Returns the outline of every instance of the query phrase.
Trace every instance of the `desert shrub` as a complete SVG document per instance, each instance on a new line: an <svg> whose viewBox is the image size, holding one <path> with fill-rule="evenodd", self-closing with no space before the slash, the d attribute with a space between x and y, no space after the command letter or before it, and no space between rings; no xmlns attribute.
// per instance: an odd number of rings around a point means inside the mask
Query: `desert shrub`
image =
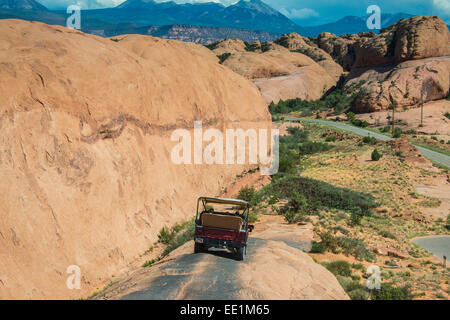
<svg viewBox="0 0 450 320"><path fill-rule="evenodd" d="M390 284L386 283L382 283L380 289L376 289L372 290L370 295L372 300L411 300L412 296L410 287L406 285L401 287L395 287Z"/></svg>
<svg viewBox="0 0 450 320"><path fill-rule="evenodd" d="M245 50L249 52L253 52L256 51L257 47L245 41L244 43L246 47L245 46Z"/></svg>
<svg viewBox="0 0 450 320"><path fill-rule="evenodd" d="M154 263L158 261L155 259L151 259L153 260L149 260L145 262L145 263L141 266L145 268L150 266L154 264Z"/></svg>
<svg viewBox="0 0 450 320"><path fill-rule="evenodd" d="M395 129L394 127L394 132L392 136L394 138L400 138L402 134L402 130L400 128L396 127Z"/></svg>
<svg viewBox="0 0 450 320"><path fill-rule="evenodd" d="M351 291L347 292L351 300L367 300L369 296L369 294L362 284L360 284L359 287ZM357 280L356 283L359 283Z"/></svg>
<svg viewBox="0 0 450 320"><path fill-rule="evenodd" d="M364 265L360 263L355 263L357 264L352 264L352 268L356 269L357 270L365 270L365 269Z"/></svg>
<svg viewBox="0 0 450 320"><path fill-rule="evenodd" d="M338 253L339 248L339 244L337 238L333 236L333 234L329 231L327 232L323 232L319 234L319 236L321 239L320 245L326 250L327 250L333 253Z"/></svg>
<svg viewBox="0 0 450 320"><path fill-rule="evenodd" d="M351 299L354 300L367 300L369 294L362 284L360 284L358 280L353 280L351 277L337 276L337 279L339 283L346 292Z"/></svg>
<svg viewBox="0 0 450 320"><path fill-rule="evenodd" d="M355 113L351 112L349 112L345 115L347 115L347 117L350 121L355 119Z"/></svg>
<svg viewBox="0 0 450 320"><path fill-rule="evenodd" d="M317 111L322 111L333 110L335 114L340 114L351 105L355 98L355 95L348 95L347 92L338 89L329 94L324 96L319 100L308 101L300 99L300 98L284 100L280 100L277 104L271 103L268 110L273 114L277 113L282 114L293 112L301 112L301 116L312 116Z"/></svg>
<svg viewBox="0 0 450 320"><path fill-rule="evenodd" d="M380 129L379 128L380 132L385 133L389 132L390 131L390 127L388 126L386 126L384 127Z"/></svg>
<svg viewBox="0 0 450 320"><path fill-rule="evenodd" d="M168 254L172 251L176 249L194 238L195 232L195 223L194 219L191 220L186 222L180 225L179 224L177 229L173 229L174 234L171 240L167 245L163 253L163 255L167 255Z"/></svg>
<svg viewBox="0 0 450 320"><path fill-rule="evenodd" d="M293 210L289 209L287 210L282 212L282 214L287 222L290 224L297 223L304 220L305 213L303 212L297 212Z"/></svg>
<svg viewBox="0 0 450 320"><path fill-rule="evenodd" d="M308 155L326 151L332 148L333 147L325 143L320 142L308 141L307 141L299 145L299 153L303 155Z"/></svg>
<svg viewBox="0 0 450 320"><path fill-rule="evenodd" d="M237 197L238 199L243 200L251 204L253 204L254 201L256 197L256 191L254 187L252 186L245 186L240 189L240 190Z"/></svg>
<svg viewBox="0 0 450 320"><path fill-rule="evenodd" d="M413 134L411 135L417 134L417 131L413 129L410 129L406 131L403 133L408 134Z"/></svg>
<svg viewBox="0 0 450 320"><path fill-rule="evenodd" d="M378 234L383 237L392 239L396 239L395 235L393 235L390 231L386 230L383 230L378 233Z"/></svg>
<svg viewBox="0 0 450 320"><path fill-rule="evenodd" d="M258 221L259 217L259 211L256 209L251 209L249 212L248 221L249 223L253 223Z"/></svg>
<svg viewBox="0 0 450 320"><path fill-rule="evenodd" d="M326 137L325 141L328 142L335 142L337 139L335 135L330 135Z"/></svg>
<svg viewBox="0 0 450 320"><path fill-rule="evenodd" d="M369 123L366 121L362 121L358 119L354 119L350 121L351 124L355 126L364 128L369 126Z"/></svg>
<svg viewBox="0 0 450 320"><path fill-rule="evenodd" d="M309 252L314 253L324 253L326 251L322 244L318 242L314 241L312 241L311 251Z"/></svg>
<svg viewBox="0 0 450 320"><path fill-rule="evenodd" d="M166 227L163 227L158 235L158 242L159 242L163 244L169 244L174 239L175 235L175 234L173 231Z"/></svg>
<svg viewBox="0 0 450 320"><path fill-rule="evenodd" d="M306 198L302 194L296 193L291 198L285 206L281 208L280 212L285 218L288 223L296 223L304 220L304 218L308 213L308 206Z"/></svg>
<svg viewBox="0 0 450 320"><path fill-rule="evenodd" d="M377 149L374 149L374 150L371 155L372 162L373 161L377 161L381 158L381 154L379 153Z"/></svg>
<svg viewBox="0 0 450 320"><path fill-rule="evenodd" d="M261 45L261 50L263 53L268 51L270 48L270 44L267 42L262 42Z"/></svg>
<svg viewBox="0 0 450 320"><path fill-rule="evenodd" d="M227 53L220 54L222 55L217 55L217 56L219 59L219 63L222 64L231 56L231 53L225 52Z"/></svg>
<svg viewBox="0 0 450 320"><path fill-rule="evenodd" d="M326 268L335 275L346 276L351 276L351 265L347 262L342 260L338 260L329 263Z"/></svg>
<svg viewBox="0 0 450 320"><path fill-rule="evenodd" d="M360 225L361 223L362 217L361 213L353 212L352 211L350 219L351 223L353 226Z"/></svg>
<svg viewBox="0 0 450 320"><path fill-rule="evenodd" d="M207 45L205 45L205 47L211 50L212 50L216 49L219 42L218 41Z"/></svg>
<svg viewBox="0 0 450 320"><path fill-rule="evenodd" d="M342 249L342 252L346 255L352 255L356 258L361 261L365 260L368 261L375 261L375 254L365 246L365 244L362 240L355 238L346 237L342 236L343 237L337 237L338 246Z"/></svg>
<svg viewBox="0 0 450 320"><path fill-rule="evenodd" d="M358 192L346 188L336 187L325 182L305 177L293 176L288 176L277 180L264 189L265 197L275 195L279 198L290 199L296 194L300 192L307 200L309 211L315 211L321 208L333 208L355 212L360 212L365 215L371 214L371 209L377 206L375 199L372 195Z"/></svg>
<svg viewBox="0 0 450 320"><path fill-rule="evenodd" d="M439 139L435 136L431 136L431 139L436 141Z"/></svg>
<svg viewBox="0 0 450 320"><path fill-rule="evenodd" d="M290 149L284 144L280 144L279 147L279 168L278 172L276 176L281 176L290 173L294 173L296 170L296 168L300 161L299 157L294 151Z"/></svg>
<svg viewBox="0 0 450 320"><path fill-rule="evenodd" d="M364 138L363 136L362 142L366 144L374 145L377 144L377 139L375 137L365 136Z"/></svg>

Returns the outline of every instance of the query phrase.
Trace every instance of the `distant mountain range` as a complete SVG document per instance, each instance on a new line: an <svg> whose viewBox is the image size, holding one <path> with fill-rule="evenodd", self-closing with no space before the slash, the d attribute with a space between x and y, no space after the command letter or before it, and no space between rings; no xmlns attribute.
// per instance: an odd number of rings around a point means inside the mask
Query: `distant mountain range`
<svg viewBox="0 0 450 320"><path fill-rule="evenodd" d="M47 11L48 9L44 6L39 3L39 2L32 0L0 0L0 9L21 10L30 10L43 11Z"/></svg>
<svg viewBox="0 0 450 320"><path fill-rule="evenodd" d="M240 38L245 41L266 41L276 39L279 35L292 32L296 32L307 37L314 37L323 32L329 32L338 35L371 31L367 29L365 17L347 16L336 22L315 26L302 27L296 24L285 16L260 0L241 0L235 4L226 7L218 3L177 4L173 1L158 3L153 0L128 0L114 8L87 10L83 10L81 16L82 31L104 36L114 36L128 33L147 34L166 38L203 43L207 43L227 37ZM63 11L51 11L34 0L0 0L0 19L14 18L32 21L39 21L49 24L66 25L67 13ZM386 27L403 18L408 18L413 15L403 13L382 15L382 27Z"/></svg>

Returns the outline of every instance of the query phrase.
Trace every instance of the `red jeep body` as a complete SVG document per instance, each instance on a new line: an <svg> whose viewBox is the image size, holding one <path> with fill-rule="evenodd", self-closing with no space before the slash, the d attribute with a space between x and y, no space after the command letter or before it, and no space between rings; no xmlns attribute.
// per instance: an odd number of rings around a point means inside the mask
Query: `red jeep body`
<svg viewBox="0 0 450 320"><path fill-rule="evenodd" d="M242 200L202 197L198 199L196 219L195 238L195 253L204 251L210 248L222 248L231 250L235 252L239 260L242 260L245 248L246 248L249 234L252 230L254 226L248 225L248 215L250 207L248 203ZM216 208L219 206L223 207L222 209Z"/></svg>

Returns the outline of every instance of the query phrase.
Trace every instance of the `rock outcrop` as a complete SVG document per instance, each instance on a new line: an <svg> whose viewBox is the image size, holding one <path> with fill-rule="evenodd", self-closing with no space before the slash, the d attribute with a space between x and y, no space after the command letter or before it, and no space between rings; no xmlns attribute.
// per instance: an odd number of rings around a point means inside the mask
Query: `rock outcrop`
<svg viewBox="0 0 450 320"><path fill-rule="evenodd" d="M332 78L337 81L339 80L343 72L342 66L335 62L331 56L324 50L319 48L317 44L309 38L303 37L296 33L292 33L284 35L274 42L278 44L287 48L291 51L301 53L309 57L325 69Z"/></svg>
<svg viewBox="0 0 450 320"><path fill-rule="evenodd" d="M382 65L402 62L408 60L422 59L430 57L437 57L450 55L450 34L446 24L438 16L420 16L398 21L375 36L355 43L355 62L353 67L364 67Z"/></svg>
<svg viewBox="0 0 450 320"><path fill-rule="evenodd" d="M216 195L242 171L249 169L248 165L225 166L221 165L176 165L171 160L171 151L178 142L171 141L171 133L178 128L193 129L193 120L202 120L205 128L270 128L270 114L256 87L246 79L217 63L217 57L204 46L129 34L115 41L56 26L17 20L1 20L0 25L0 178L0 293L1 298L78 298L86 295L154 243L161 228L193 217L197 195ZM79 266L81 273L81 290L69 290L66 284L70 265Z"/></svg>
<svg viewBox="0 0 450 320"><path fill-rule="evenodd" d="M386 110L393 104L400 109L403 107L418 107L423 98L424 103L445 98L448 94L450 85L450 56L445 57L430 58L419 60L411 60L394 65L354 69L350 74L345 85L347 87L359 84L360 88L352 108L354 112L360 113L371 112Z"/></svg>
<svg viewBox="0 0 450 320"><path fill-rule="evenodd" d="M319 47L330 55L338 64L342 66L345 71L350 71L355 61L355 44L364 39L372 37L376 35L373 33L360 33L359 35L353 34L339 36L326 32L320 34L317 38L317 42Z"/></svg>
<svg viewBox="0 0 450 320"><path fill-rule="evenodd" d="M255 299L272 300L282 299L299 300L349 300L348 296L332 273L301 250L310 249L313 236L313 226L309 224L305 226L289 225L268 220L265 226L258 223L249 239L249 243L245 260L241 262L234 261L231 253L224 251L214 251L192 255L193 241L189 242L174 251L166 258L151 267L138 270L110 287L95 299L185 299L189 300L206 299L229 300L251 300Z"/></svg>
<svg viewBox="0 0 450 320"><path fill-rule="evenodd" d="M450 76L449 62L450 56L450 33L445 23L438 16L420 16L402 20L381 31L378 35L371 33L361 33L357 35L345 35L338 37L329 33L321 33L317 39L318 46L329 54L342 65L344 69L350 71L344 86L345 88L357 87L359 91L352 108L356 112L360 113L386 110L392 105L405 108L418 106L421 101L426 102L445 98L449 94Z"/></svg>
<svg viewBox="0 0 450 320"><path fill-rule="evenodd" d="M253 80L260 89L263 97L267 104L273 101L277 102L281 99L299 98L311 100L318 99L329 89L337 83L339 71L335 71L333 76L328 73L324 68L307 55L297 52L293 52L282 46L272 42L264 43L255 43L248 45L237 39L220 41L213 49L217 56L228 55L222 63L235 72ZM339 66L335 66L335 70L339 70Z"/></svg>

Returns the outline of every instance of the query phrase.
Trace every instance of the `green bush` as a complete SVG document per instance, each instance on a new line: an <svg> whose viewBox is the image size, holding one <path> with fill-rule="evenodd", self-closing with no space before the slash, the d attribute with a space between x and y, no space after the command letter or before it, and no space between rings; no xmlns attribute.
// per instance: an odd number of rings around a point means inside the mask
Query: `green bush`
<svg viewBox="0 0 450 320"><path fill-rule="evenodd" d="M158 242L162 243L163 244L169 244L174 238L176 233L169 229L170 228L163 227L158 235Z"/></svg>
<svg viewBox="0 0 450 320"><path fill-rule="evenodd" d="M394 127L394 132L392 136L394 138L400 138L402 134L402 130L400 128L396 127L395 129Z"/></svg>
<svg viewBox="0 0 450 320"><path fill-rule="evenodd" d="M174 229L175 234L172 239L167 245L163 253L163 255L167 255L167 254L181 246L187 242L194 239L195 231L195 222L193 218L192 220L191 220L180 225L177 226L179 227Z"/></svg>
<svg viewBox="0 0 450 320"><path fill-rule="evenodd" d="M311 251L309 252L314 253L324 253L326 251L322 244L318 242L314 241L312 241Z"/></svg>
<svg viewBox="0 0 450 320"><path fill-rule="evenodd" d="M384 133L388 133L390 131L390 127L388 126L386 126L384 127L380 129L379 128L380 132Z"/></svg>
<svg viewBox="0 0 450 320"><path fill-rule="evenodd" d="M412 296L411 291L409 286L395 287L390 284L386 283L382 283L380 289L377 289L371 290L371 295L370 295L372 300L411 300Z"/></svg>
<svg viewBox="0 0 450 320"><path fill-rule="evenodd" d="M355 113L351 112L349 112L346 114L348 119L351 121L355 119Z"/></svg>
<svg viewBox="0 0 450 320"><path fill-rule="evenodd" d="M355 212L360 212L364 215L371 215L371 209L377 207L377 203L372 195L358 192L345 188L336 187L325 182L305 177L297 176L287 176L282 179L278 179L264 189L265 197L275 195L279 198L286 199L291 199L295 194L299 193L303 195L307 200L309 210L315 211L322 207L329 208L333 208Z"/></svg>
<svg viewBox="0 0 450 320"><path fill-rule="evenodd" d="M329 135L331 136L327 136L325 140L327 142L335 142L337 139L335 135Z"/></svg>
<svg viewBox="0 0 450 320"><path fill-rule="evenodd" d="M363 285L358 282L360 281L354 280L351 277L337 276L337 279L339 283L346 292L350 298L350 299L355 300L366 300L369 296L369 294Z"/></svg>
<svg viewBox="0 0 450 320"><path fill-rule="evenodd" d="M369 123L366 121L362 121L358 119L354 119L350 121L351 124L355 126L364 128L369 126Z"/></svg>
<svg viewBox="0 0 450 320"><path fill-rule="evenodd" d="M286 205L280 210L281 214L285 217L286 221L291 224L299 222L304 220L304 218L308 213L308 205L305 197L301 194L298 193L293 195Z"/></svg>
<svg viewBox="0 0 450 320"><path fill-rule="evenodd" d="M309 141L307 141L299 145L299 153L302 155L308 155L326 151L332 148L333 147L325 143Z"/></svg>
<svg viewBox="0 0 450 320"><path fill-rule="evenodd" d="M240 190L237 197L238 199L243 200L253 205L256 198L256 191L254 187L253 186L249 187L250 186L245 186L240 189Z"/></svg>
<svg viewBox="0 0 450 320"><path fill-rule="evenodd" d="M354 226L359 225L361 224L362 216L361 214L356 212L352 212L350 219L352 225Z"/></svg>
<svg viewBox="0 0 450 320"><path fill-rule="evenodd" d="M219 64L223 64L231 55L232 54L227 52L220 55L217 55L217 56L219 59Z"/></svg>
<svg viewBox="0 0 450 320"><path fill-rule="evenodd" d="M351 269L351 265L347 262L342 260L338 260L329 263L326 268L335 275L345 276L346 277L351 276L352 271Z"/></svg>
<svg viewBox="0 0 450 320"><path fill-rule="evenodd" d="M353 290L349 292L347 292L351 300L367 300L369 296L369 294L365 288L361 285L360 284L359 288ZM358 283L357 280L356 282Z"/></svg>
<svg viewBox="0 0 450 320"><path fill-rule="evenodd" d="M381 155L376 148L375 150L374 148L374 150L371 155L372 162L373 161L379 161L380 157L381 159Z"/></svg>
<svg viewBox="0 0 450 320"><path fill-rule="evenodd" d="M150 266L154 264L154 263L158 261L154 259L150 260L149 260L145 262L145 263L141 266L145 268Z"/></svg>
<svg viewBox="0 0 450 320"><path fill-rule="evenodd" d="M355 263L357 264L352 264L352 268L356 269L357 270L365 270L365 269L364 265L360 263Z"/></svg>
<svg viewBox="0 0 450 320"><path fill-rule="evenodd" d="M357 259L361 261L365 260L370 262L371 261L375 261L376 258L374 253L366 247L364 242L360 239L347 237L341 236L343 237L336 237L338 246L342 249L342 252L346 255L353 255Z"/></svg>
<svg viewBox="0 0 450 320"><path fill-rule="evenodd" d="M301 116L312 116L315 112L333 110L335 114L340 114L350 106L357 95L348 95L347 92L338 89L329 94L324 96L319 100L309 101L298 98L295 99L281 100L276 104L272 102L269 107L269 111L273 114L286 114L292 112L301 112Z"/></svg>
<svg viewBox="0 0 450 320"><path fill-rule="evenodd" d="M375 137L365 136L364 138L363 136L362 142L366 144L374 145L377 144L378 141L377 140Z"/></svg>
<svg viewBox="0 0 450 320"><path fill-rule="evenodd" d="M339 248L339 244L337 238L333 236L333 234L329 231L327 232L323 232L319 234L319 235L321 239L320 245L326 250L327 250L333 253L338 253Z"/></svg>
<svg viewBox="0 0 450 320"><path fill-rule="evenodd" d="M384 230L383 230L378 233L378 234L383 237L392 239L396 239L395 235L393 235L390 231Z"/></svg>

